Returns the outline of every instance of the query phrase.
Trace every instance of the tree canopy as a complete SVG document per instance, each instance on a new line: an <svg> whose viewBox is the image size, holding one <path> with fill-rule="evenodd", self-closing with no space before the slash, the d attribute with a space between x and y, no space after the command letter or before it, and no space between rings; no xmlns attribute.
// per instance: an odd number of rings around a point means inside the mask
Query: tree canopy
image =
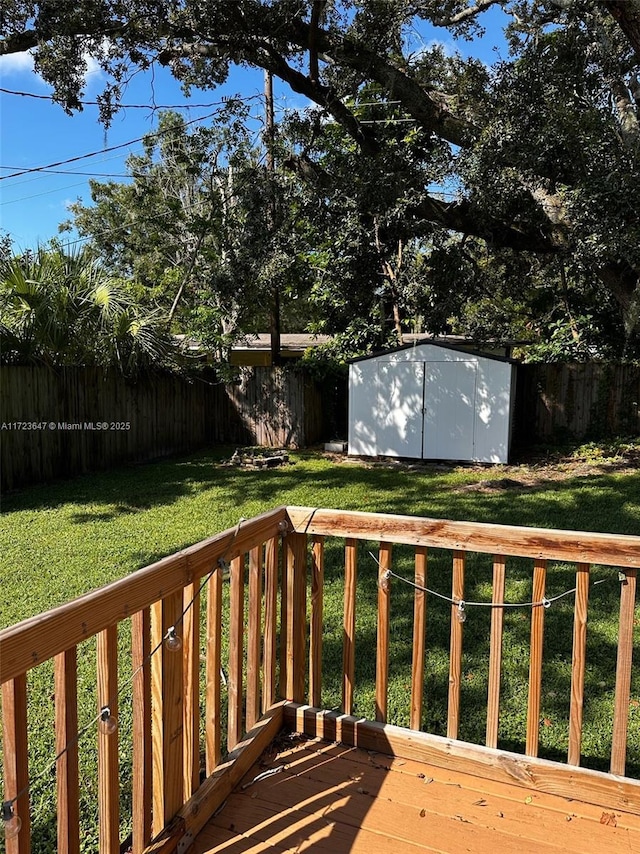
<svg viewBox="0 0 640 854"><path fill-rule="evenodd" d="M430 314L430 326L443 326L452 313L483 334L500 328L506 304L526 303L530 323L563 324L574 342L605 339L617 354L638 352L640 316L640 0L312 0L79 0L4 0L0 54L33 49L38 71L54 86L56 99L68 110L81 108L84 62L90 53L111 77L101 98L102 120L111 120L132 69L164 65L187 87L213 88L225 79L232 62L266 68L318 107L289 122L287 166L315 201L318 216L309 219L312 231L336 200L350 216L349 229L340 228L341 215L332 215L329 231L343 236L343 263L351 257L354 277L364 252L370 253L382 279L378 290L402 322L402 312ZM476 60L448 55L438 45L414 51L408 35L426 21L468 39L482 32L486 13L502 9L510 53L489 67ZM313 247L320 265L337 258L336 241Z"/></svg>

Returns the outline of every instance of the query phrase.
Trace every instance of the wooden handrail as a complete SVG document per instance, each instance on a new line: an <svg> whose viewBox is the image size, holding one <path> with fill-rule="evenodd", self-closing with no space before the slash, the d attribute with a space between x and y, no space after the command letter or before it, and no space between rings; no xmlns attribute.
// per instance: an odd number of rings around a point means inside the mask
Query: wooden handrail
<svg viewBox="0 0 640 854"><path fill-rule="evenodd" d="M464 626L457 603L465 599L465 566L469 551L493 556L493 580L487 699L486 745L494 749L498 743L506 555L533 559L533 603L543 600L548 560L570 561L576 568L568 764L580 765L590 566L595 563L622 568L616 685L612 730L611 773L625 774L637 572L640 561L640 537L545 530L296 507L281 507L190 547L79 599L0 632L0 679L2 683L5 755L5 798L13 801L24 826L17 841L9 840L6 854L26 854L29 850L29 769L26 718L28 670L54 658L57 751L58 847L61 854L75 854L79 849L79 783L78 779L77 646L97 635L98 707L108 704L117 715L118 623L131 617L133 717L133 853L144 854L158 834L165 834L175 815L185 815L187 801L202 801L200 778L200 592L206 607L206 774L210 780L222 762L222 671L228 667L227 748L233 751L262 714L270 715L281 694L287 701L322 705L323 592L327 537L344 539L343 651L341 680L343 711L350 716L356 703L356 663L361 649L357 635L358 540L379 541L375 703L375 719L386 723L394 592L401 582L389 579L394 557L393 543L413 546L415 570L409 718L412 729L421 729L425 678L428 548L448 549L452 556L447 737L457 739L460 721ZM99 774L100 854L119 852L119 771L118 736L98 735ZM545 608L533 607L531 614L526 754L536 758L540 723ZM202 583L222 558L231 563L229 603L223 595L221 570ZM169 629L179 623L184 647L177 655L163 644ZM223 660L222 625L229 626L229 659ZM279 543L282 535L282 575L279 583ZM277 691L278 650L280 679Z"/></svg>
<svg viewBox="0 0 640 854"><path fill-rule="evenodd" d="M640 536L543 529L482 523L461 522L427 518L303 507L287 507L288 518L295 532L308 534L371 540L491 554L505 555L622 567L637 567L640 562Z"/></svg>
<svg viewBox="0 0 640 854"><path fill-rule="evenodd" d="M281 507L244 522L239 528L230 529L154 563L104 587L91 592L61 606L23 621L0 632L0 683L7 682L57 654L81 643L109 626L121 622L149 605L183 589L215 567L220 558L231 560L278 534L278 524L286 520L286 510Z"/></svg>

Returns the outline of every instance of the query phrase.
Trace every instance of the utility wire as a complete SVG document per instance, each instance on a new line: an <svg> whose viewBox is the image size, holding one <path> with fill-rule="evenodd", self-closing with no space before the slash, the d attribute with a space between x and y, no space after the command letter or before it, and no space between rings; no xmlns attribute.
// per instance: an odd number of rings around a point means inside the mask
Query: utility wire
<svg viewBox="0 0 640 854"><path fill-rule="evenodd" d="M134 139L127 142L105 148L52 163L20 170L7 175L0 176L0 181L35 172L42 172L53 168L82 160L112 151L119 150L143 141L147 138L161 136L164 134L172 132L175 128L171 127L165 129L147 133L140 137ZM189 126L195 123L204 121L215 116L218 110L204 116L196 118L184 123L184 127Z"/></svg>
<svg viewBox="0 0 640 854"><path fill-rule="evenodd" d="M249 96L235 95L217 101L205 103L173 104L118 104L118 109L147 109L153 111L164 109L177 109L206 108L223 105L231 101L241 101L246 102L263 97L257 93ZM0 93L15 96L26 97L39 100L44 100L57 103L55 96L8 89L0 87ZM83 106L101 106L101 101L81 100L77 102Z"/></svg>

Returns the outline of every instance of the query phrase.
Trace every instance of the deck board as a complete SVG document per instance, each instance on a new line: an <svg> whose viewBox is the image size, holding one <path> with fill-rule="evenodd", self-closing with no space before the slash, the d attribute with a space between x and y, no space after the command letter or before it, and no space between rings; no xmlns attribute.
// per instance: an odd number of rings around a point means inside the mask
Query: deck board
<svg viewBox="0 0 640 854"><path fill-rule="evenodd" d="M634 814L611 811L560 796L530 792L518 786L491 781L412 760L407 760L315 739L296 740L282 738L263 755L196 840L193 854L248 854L252 852L350 852L354 854L420 854L426 852L492 854L497 851L524 854L552 854L594 851L605 854L640 851L640 817ZM251 784L258 773L280 766L284 770Z"/></svg>

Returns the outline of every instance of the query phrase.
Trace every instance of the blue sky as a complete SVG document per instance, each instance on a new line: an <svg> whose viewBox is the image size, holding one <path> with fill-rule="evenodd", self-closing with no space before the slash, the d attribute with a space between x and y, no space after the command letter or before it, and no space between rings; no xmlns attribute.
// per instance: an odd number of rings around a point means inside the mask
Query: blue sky
<svg viewBox="0 0 640 854"><path fill-rule="evenodd" d="M39 172L3 179L0 183L0 229L11 234L15 250L19 251L45 242L58 233L58 225L69 218L67 205L79 198L90 203L88 180L93 177L107 181L125 173L125 161L128 155L141 150L139 142L109 153L103 150L136 139L157 128L157 114L151 109L126 109L117 114L108 131L99 123L97 107L88 106L71 117L51 101L0 92L0 176L7 176L14 172L61 161L91 152L101 152L95 156L55 168L87 174L60 174ZM186 98L168 72L156 69L153 80L149 74L136 74L123 99L127 104L191 105L181 111L187 121L211 114L222 97L232 95L257 96L250 111L258 116L262 112L263 73L257 70L234 67L227 82L215 90L193 90L190 99ZM52 89L34 73L30 57L26 54L0 58L0 86L4 89L49 96ZM495 43L504 50L498 14L487 13L487 36L471 43L462 41L458 46L464 55L474 55L489 64L496 60ZM410 36L412 51L439 41L452 53L456 48L448 31L424 28ZM278 111L303 105L303 99L275 80L276 119ZM84 98L93 101L103 88L105 77L90 59ZM63 239L71 241L75 235L66 232Z"/></svg>

